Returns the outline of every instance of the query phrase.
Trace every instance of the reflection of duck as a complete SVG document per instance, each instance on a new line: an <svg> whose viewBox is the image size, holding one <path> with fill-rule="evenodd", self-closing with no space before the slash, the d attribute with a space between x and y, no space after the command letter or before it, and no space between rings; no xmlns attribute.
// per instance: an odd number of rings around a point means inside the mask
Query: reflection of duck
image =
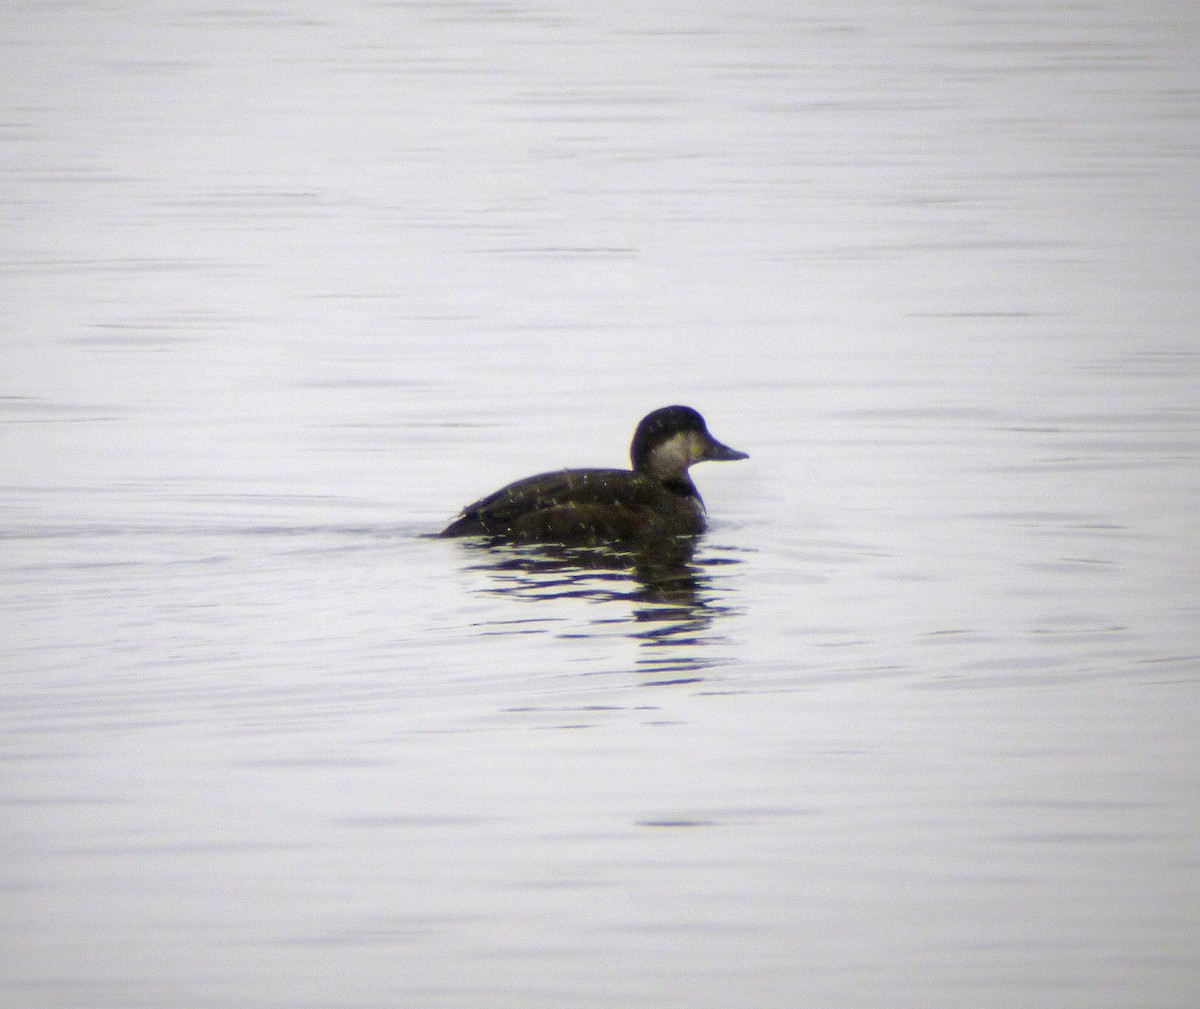
<svg viewBox="0 0 1200 1009"><path fill-rule="evenodd" d="M705 529L704 504L687 471L691 465L704 460L741 460L749 456L712 438L700 413L686 406L669 406L650 413L638 424L631 447L632 470L606 469L561 470L521 479L470 505L439 535L449 537L481 535L509 541L590 544L657 541L679 536L695 536Z"/></svg>
<svg viewBox="0 0 1200 1009"><path fill-rule="evenodd" d="M655 676L645 685L696 682L705 670L726 662L718 646L724 639L712 631L717 622L735 610L731 604L728 575L741 560L738 555L708 544L697 558L698 537L686 536L651 542L617 544L501 543L484 537L466 544L475 559L469 569L488 574L490 584L481 590L487 594L538 603L568 600L600 605L587 622L595 631L573 627L568 637L611 636L618 627L640 645L636 667ZM532 619L535 624L546 620L551 631L565 615L574 622L580 611L555 609L547 616ZM509 629L514 622L506 617L498 623L506 630L491 633L530 633L530 620L516 620L517 631Z"/></svg>
<svg viewBox="0 0 1200 1009"><path fill-rule="evenodd" d="M503 592L534 599L579 598L602 602L619 600L656 605L669 604L702 610L706 605L707 577L693 559L696 541L693 537L680 537L659 542L630 545L612 544L581 545L536 543L507 546L502 549L480 549L480 556L486 559L475 567L504 577ZM473 546L492 547L487 541Z"/></svg>

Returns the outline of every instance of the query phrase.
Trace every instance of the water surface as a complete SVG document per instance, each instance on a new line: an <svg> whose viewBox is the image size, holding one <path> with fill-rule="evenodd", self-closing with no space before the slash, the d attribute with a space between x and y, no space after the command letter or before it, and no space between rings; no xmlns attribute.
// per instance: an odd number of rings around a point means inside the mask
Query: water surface
<svg viewBox="0 0 1200 1009"><path fill-rule="evenodd" d="M0 249L0 588L2 605L0 1002L54 1009L601 1006L1176 1007L1195 997L1198 917L1200 529L1199 66L1197 16L1172 5L1041 6L1023 2L838 8L430 4L162 5L24 4L4 21ZM673 401L692 404L749 462L696 468L712 527L691 555L667 565L427 539L465 503L513 478L564 465L621 465L636 420Z"/></svg>

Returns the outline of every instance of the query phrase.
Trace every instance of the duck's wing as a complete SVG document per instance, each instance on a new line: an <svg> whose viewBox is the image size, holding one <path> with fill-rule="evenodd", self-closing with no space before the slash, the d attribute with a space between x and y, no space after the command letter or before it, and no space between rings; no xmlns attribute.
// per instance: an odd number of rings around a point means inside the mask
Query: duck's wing
<svg viewBox="0 0 1200 1009"><path fill-rule="evenodd" d="M569 516L593 518L604 512L633 516L661 505L663 490L657 483L627 470L607 469L577 469L543 473L517 481L467 506L459 517L441 535L446 536L507 533L516 527L534 521L536 516L565 519Z"/></svg>

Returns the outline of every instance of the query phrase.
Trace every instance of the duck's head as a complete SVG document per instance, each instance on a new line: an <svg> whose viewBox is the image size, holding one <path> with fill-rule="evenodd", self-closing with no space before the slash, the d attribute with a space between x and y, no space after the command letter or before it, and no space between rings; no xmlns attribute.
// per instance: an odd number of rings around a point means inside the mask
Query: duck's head
<svg viewBox="0 0 1200 1009"><path fill-rule="evenodd" d="M687 480L687 470L692 464L703 461L731 461L749 458L747 454L724 445L710 435L703 418L696 410L686 406L674 405L656 410L644 417L636 429L631 447L631 459L634 470L665 482Z"/></svg>

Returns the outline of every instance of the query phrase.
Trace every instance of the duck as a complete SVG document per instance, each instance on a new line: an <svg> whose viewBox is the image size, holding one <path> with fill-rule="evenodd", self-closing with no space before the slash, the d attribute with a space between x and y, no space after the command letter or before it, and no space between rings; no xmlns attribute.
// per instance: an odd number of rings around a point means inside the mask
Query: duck
<svg viewBox="0 0 1200 1009"><path fill-rule="evenodd" d="M557 470L520 479L466 506L438 537L485 537L498 542L591 545L634 543L651 544L681 537L696 537L707 529L705 505L688 472L691 466L701 461L735 461L749 458L748 454L725 445L711 435L701 414L689 406L673 405L651 411L637 424L630 448L631 469L599 468Z"/></svg>

